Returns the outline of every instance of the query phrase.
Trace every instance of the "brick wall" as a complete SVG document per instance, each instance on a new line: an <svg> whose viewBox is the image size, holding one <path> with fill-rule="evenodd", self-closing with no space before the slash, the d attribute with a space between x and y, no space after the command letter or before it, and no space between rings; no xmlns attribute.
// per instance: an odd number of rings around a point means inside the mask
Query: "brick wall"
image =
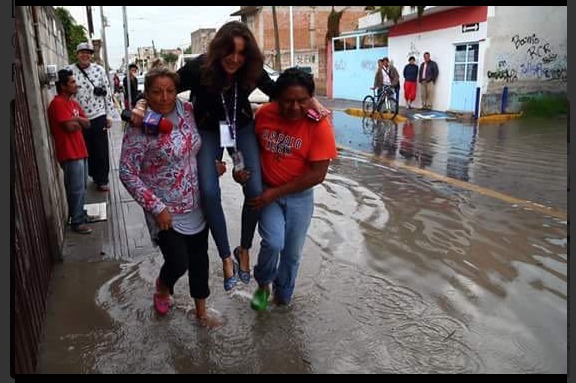
<svg viewBox="0 0 576 383"><path fill-rule="evenodd" d="M318 95L326 95L326 46L327 20L332 8L331 6L293 6L295 61L296 65L311 67L316 81ZM248 23L253 29L254 34L265 56L268 65L274 66L275 47L273 18L271 6L264 6L259 12L252 17L248 17ZM277 14L281 53L282 69L289 67L291 62L290 51L290 15L288 6L276 6ZM358 19L367 14L363 6L353 6L347 8L342 17L340 24L340 32L352 31L357 28ZM336 12L345 7L335 7Z"/></svg>

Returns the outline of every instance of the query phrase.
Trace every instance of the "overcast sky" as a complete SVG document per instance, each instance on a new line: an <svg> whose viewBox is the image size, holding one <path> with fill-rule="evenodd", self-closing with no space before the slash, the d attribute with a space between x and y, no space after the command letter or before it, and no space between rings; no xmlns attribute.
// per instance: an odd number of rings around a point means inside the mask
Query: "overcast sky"
<svg viewBox="0 0 576 383"><path fill-rule="evenodd" d="M157 49L164 49L187 48L190 44L190 36L192 32L200 28L218 28L227 21L239 18L229 16L241 7L239 6L127 6L127 16L129 35L129 53L136 53L137 47L152 46L152 40ZM113 69L118 69L124 54L124 34L122 6L103 6L104 14L108 21L109 26L106 30L109 66ZM78 23L83 25L87 28L86 6L65 6ZM94 38L100 38L101 34L100 11L100 6L92 6L92 13L94 24Z"/></svg>

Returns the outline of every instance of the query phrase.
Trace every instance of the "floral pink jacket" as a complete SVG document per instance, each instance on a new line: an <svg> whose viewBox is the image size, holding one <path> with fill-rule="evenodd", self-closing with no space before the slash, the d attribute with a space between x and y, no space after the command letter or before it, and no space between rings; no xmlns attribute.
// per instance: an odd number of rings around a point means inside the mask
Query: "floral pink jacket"
<svg viewBox="0 0 576 383"><path fill-rule="evenodd" d="M201 140L195 124L192 104L178 100L177 104L178 126L174 128L170 134L161 134L156 137L144 134L141 129L129 126L125 131L120 162L119 176L122 182L130 194L143 208L146 212L155 216L167 208L171 214L184 214L200 207L200 202L196 156L201 146Z"/></svg>

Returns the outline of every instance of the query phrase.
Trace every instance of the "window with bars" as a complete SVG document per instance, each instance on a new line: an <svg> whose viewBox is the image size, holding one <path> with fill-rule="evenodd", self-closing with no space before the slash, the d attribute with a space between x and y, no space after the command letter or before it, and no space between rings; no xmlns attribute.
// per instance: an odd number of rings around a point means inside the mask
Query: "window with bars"
<svg viewBox="0 0 576 383"><path fill-rule="evenodd" d="M476 44L465 44L456 46L455 59L454 81L476 82L478 77L479 44L475 43Z"/></svg>

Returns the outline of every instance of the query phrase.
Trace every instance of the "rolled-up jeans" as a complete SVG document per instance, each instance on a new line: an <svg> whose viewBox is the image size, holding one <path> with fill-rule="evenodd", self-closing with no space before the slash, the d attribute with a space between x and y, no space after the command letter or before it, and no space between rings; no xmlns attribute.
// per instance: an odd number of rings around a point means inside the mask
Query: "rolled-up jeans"
<svg viewBox="0 0 576 383"><path fill-rule="evenodd" d="M210 231L218 249L220 257L224 259L231 255L230 246L227 231L226 221L221 201L221 194L219 178L215 164L215 160L222 160L224 150L220 145L220 133L215 131L199 130L202 138L202 145L197 158L198 164L199 184L202 204ZM242 210L241 239L240 245L247 250L251 248L260 213L258 209L253 209L246 204L249 199L259 196L262 192L262 182L259 150L254 128L255 123L251 122L237 131L237 146L243 155L246 169L250 171L250 178L243 187L244 201Z"/></svg>
<svg viewBox="0 0 576 383"><path fill-rule="evenodd" d="M257 264L254 269L254 276L259 285L263 286L273 283L275 297L282 303L287 304L291 301L299 268L303 248L314 209L314 201L313 188L297 193L291 194L276 200L262 209L259 225L259 232L262 239Z"/></svg>
<svg viewBox="0 0 576 383"><path fill-rule="evenodd" d="M72 160L61 162L60 165L64 172L64 182L66 193L70 222L73 227L86 223L87 219L87 215L84 209L87 184L87 159L80 159L78 160Z"/></svg>

